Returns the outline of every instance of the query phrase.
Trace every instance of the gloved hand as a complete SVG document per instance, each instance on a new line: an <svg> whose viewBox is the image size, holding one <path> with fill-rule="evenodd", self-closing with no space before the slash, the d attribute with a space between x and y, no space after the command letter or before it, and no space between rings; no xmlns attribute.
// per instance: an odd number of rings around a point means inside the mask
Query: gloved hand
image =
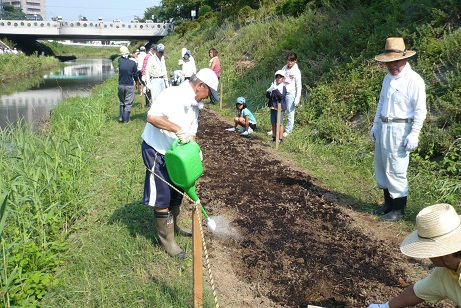
<svg viewBox="0 0 461 308"><path fill-rule="evenodd" d="M370 137L373 142L375 141L377 136L378 126L377 124L373 124L372 128L370 132Z"/></svg>
<svg viewBox="0 0 461 308"><path fill-rule="evenodd" d="M386 303L382 304L371 304L366 308L389 308L389 305L387 301Z"/></svg>
<svg viewBox="0 0 461 308"><path fill-rule="evenodd" d="M300 101L299 99L295 99L294 104L295 104L295 108L296 107L299 105Z"/></svg>
<svg viewBox="0 0 461 308"><path fill-rule="evenodd" d="M234 132L237 130L233 127L229 128L227 128L226 131L233 132Z"/></svg>
<svg viewBox="0 0 461 308"><path fill-rule="evenodd" d="M189 132L188 131L184 131L181 127L180 131L177 132L176 135L180 140L180 143L184 144L190 142L191 140L191 136Z"/></svg>
<svg viewBox="0 0 461 308"><path fill-rule="evenodd" d="M419 133L415 132L412 131L406 138L404 142L404 145L407 152L413 151L418 145L418 143Z"/></svg>

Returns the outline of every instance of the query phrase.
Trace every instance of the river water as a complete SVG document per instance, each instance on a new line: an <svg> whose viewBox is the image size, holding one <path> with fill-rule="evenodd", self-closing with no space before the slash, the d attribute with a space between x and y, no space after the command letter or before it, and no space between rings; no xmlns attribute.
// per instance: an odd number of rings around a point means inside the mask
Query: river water
<svg viewBox="0 0 461 308"><path fill-rule="evenodd" d="M43 79L35 86L27 90L6 95L0 94L0 126L3 130L9 123L16 124L21 118L35 126L40 121L48 118L51 110L55 105L68 98L79 96L89 96L92 88L101 83L108 78L114 75L114 68L110 59L78 59L77 60L62 62L60 68L45 75Z"/></svg>

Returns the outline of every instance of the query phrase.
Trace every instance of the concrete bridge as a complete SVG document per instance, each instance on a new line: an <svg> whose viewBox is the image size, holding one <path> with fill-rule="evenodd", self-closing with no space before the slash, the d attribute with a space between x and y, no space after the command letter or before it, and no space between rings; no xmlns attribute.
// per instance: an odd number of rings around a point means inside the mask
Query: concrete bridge
<svg viewBox="0 0 461 308"><path fill-rule="evenodd" d="M0 20L0 36L4 36L11 39L28 40L49 39L60 40L140 40L157 41L168 34L173 28L172 23L137 23L116 21L112 22L94 21L45 21L23 20Z"/></svg>

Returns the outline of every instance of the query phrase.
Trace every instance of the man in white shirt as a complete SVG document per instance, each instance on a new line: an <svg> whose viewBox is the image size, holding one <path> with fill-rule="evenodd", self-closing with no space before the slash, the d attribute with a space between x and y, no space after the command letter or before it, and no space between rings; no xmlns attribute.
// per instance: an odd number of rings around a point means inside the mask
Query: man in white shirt
<svg viewBox="0 0 461 308"><path fill-rule="evenodd" d="M204 107L202 100L208 97L214 102L218 101L217 93L218 79L212 70L204 68L192 76L190 80L183 83L176 87L170 87L159 94L156 101L149 110L147 116L147 123L142 134L142 154L146 169L143 204L154 207L158 236L163 246L170 256L185 258L185 252L175 243L174 232L189 236L192 234L180 228L177 224L177 218L180 212L180 205L184 197L169 185L174 185L169 177L164 158L166 151L170 150L174 141L179 138L181 143L186 143L195 139L198 127L198 120L199 110Z"/></svg>
<svg viewBox="0 0 461 308"><path fill-rule="evenodd" d="M375 57L376 61L385 63L388 73L384 78L377 108L370 136L375 143L374 165L375 177L379 188L384 190L385 204L374 212L381 215L381 221L395 221L403 218L407 201L408 189L407 171L409 163L409 153L417 147L420 132L426 117L426 99L425 84L423 80L417 73L413 71L407 59L416 54L416 51L406 50L403 38L397 37L386 38L385 52Z"/></svg>
<svg viewBox="0 0 461 308"><path fill-rule="evenodd" d="M153 103L157 97L162 91L168 87L169 83L165 61L164 55L165 47L163 44L158 44L156 47L156 51L148 60L146 67L146 79L147 85L151 91L151 102Z"/></svg>

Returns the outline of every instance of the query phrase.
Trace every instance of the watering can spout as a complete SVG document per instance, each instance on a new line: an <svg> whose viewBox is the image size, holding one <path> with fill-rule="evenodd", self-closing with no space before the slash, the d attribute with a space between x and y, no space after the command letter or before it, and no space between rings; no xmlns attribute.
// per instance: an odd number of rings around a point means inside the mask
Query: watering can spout
<svg viewBox="0 0 461 308"><path fill-rule="evenodd" d="M188 188L184 188L185 191L188 196L195 202L199 201L199 199L196 193L195 186L195 185L193 186Z"/></svg>

